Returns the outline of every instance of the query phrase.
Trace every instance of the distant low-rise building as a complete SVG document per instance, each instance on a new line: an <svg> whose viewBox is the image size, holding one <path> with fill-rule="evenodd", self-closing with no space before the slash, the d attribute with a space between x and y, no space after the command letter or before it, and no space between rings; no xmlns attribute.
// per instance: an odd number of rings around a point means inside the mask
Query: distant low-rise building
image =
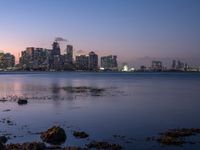
<svg viewBox="0 0 200 150"><path fill-rule="evenodd" d="M163 69L163 65L161 61L152 61L152 62L151 70L154 71L162 71Z"/></svg>
<svg viewBox="0 0 200 150"><path fill-rule="evenodd" d="M175 61L177 60L173 60L172 63L172 68L170 68L174 71L188 71L189 69L189 65L186 63L184 63L179 60Z"/></svg>

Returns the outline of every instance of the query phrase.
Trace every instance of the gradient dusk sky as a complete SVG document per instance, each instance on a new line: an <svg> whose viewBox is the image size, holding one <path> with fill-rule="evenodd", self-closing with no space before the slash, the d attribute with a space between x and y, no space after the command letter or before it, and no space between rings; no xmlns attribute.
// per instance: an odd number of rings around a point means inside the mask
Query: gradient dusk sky
<svg viewBox="0 0 200 150"><path fill-rule="evenodd" d="M126 61L130 62L138 58L147 56L151 57L166 58L176 57L188 59L199 59L200 55L200 0L0 0L0 50L13 53L17 56L20 52L29 46L51 48L51 44L55 37L62 37L68 39L70 44L73 44L75 50L83 50L87 51L92 50L96 51L100 55L117 54L121 62ZM63 43L62 48L64 49L67 43Z"/></svg>

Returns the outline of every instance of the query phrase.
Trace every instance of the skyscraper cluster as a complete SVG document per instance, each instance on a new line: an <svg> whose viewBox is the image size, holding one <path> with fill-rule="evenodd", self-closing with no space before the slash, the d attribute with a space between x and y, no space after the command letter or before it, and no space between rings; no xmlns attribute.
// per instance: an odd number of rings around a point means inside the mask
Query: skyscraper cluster
<svg viewBox="0 0 200 150"><path fill-rule="evenodd" d="M47 71L51 70L56 71L63 70L94 71L98 71L99 69L99 61L98 56L94 51L90 51L88 55L81 55L75 56L75 60L74 61L73 46L71 45L67 45L65 54L61 55L61 49L58 42L56 40L52 45L52 49L48 49L31 47L26 48L26 50L22 51L19 63L20 68L23 70L42 70ZM117 56L111 56L106 56L101 58L101 69L102 67L108 70L117 70L118 66L117 61Z"/></svg>
<svg viewBox="0 0 200 150"><path fill-rule="evenodd" d="M56 70L54 71L63 70L72 70L74 69L73 60L73 46L71 45L67 45L66 50L66 54L61 55L61 50L58 42L54 41L52 45L52 49L48 49L31 47L26 48L26 50L21 52L21 56L19 62L20 67L24 70Z"/></svg>

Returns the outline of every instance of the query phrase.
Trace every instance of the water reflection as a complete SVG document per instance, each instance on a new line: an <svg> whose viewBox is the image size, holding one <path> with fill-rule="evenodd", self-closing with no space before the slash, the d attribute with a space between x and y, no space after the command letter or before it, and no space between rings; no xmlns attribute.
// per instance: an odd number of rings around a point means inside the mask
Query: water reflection
<svg viewBox="0 0 200 150"><path fill-rule="evenodd" d="M161 148L155 143L146 143L144 139L148 136L156 135L160 132L164 131L169 128L184 127L200 127L200 121L193 116L199 115L200 97L200 75L178 75L153 74L147 75L139 74L98 74L88 73L84 74L74 73L44 73L40 74L24 74L0 75L0 97L16 96L19 97L23 96L31 98L28 104L24 106L20 106L14 101L10 101L3 103L0 102L0 112L6 109L11 109L11 111L1 113L0 120L8 117L17 124L13 126L8 126L0 121L0 127L3 133L11 133L13 137L8 142L23 142L35 140L40 140L39 136L27 134L29 130L33 132L43 131L56 123L65 128L69 137L65 145L84 145L85 141L82 143L71 136L71 131L75 129L80 129L86 131L91 135L91 139L107 139L111 141L116 141L112 135L123 135L137 140L132 143L120 143L127 149L150 149L155 150ZM83 95L67 92L61 88L66 87L82 87L80 86L90 87L107 88L109 93L102 96ZM28 127L22 129L23 125ZM109 91L112 86L114 88ZM14 139L13 136L18 136Z"/></svg>

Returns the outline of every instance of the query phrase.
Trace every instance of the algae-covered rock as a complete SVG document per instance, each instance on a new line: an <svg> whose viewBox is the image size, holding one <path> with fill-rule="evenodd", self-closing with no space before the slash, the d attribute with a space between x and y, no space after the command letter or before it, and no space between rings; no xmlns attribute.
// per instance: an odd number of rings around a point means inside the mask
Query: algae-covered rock
<svg viewBox="0 0 200 150"><path fill-rule="evenodd" d="M67 137L65 132L64 129L61 128L57 126L54 126L50 128L46 131L44 132L42 132L41 137L41 139L45 142L50 144L59 145L65 142Z"/></svg>

